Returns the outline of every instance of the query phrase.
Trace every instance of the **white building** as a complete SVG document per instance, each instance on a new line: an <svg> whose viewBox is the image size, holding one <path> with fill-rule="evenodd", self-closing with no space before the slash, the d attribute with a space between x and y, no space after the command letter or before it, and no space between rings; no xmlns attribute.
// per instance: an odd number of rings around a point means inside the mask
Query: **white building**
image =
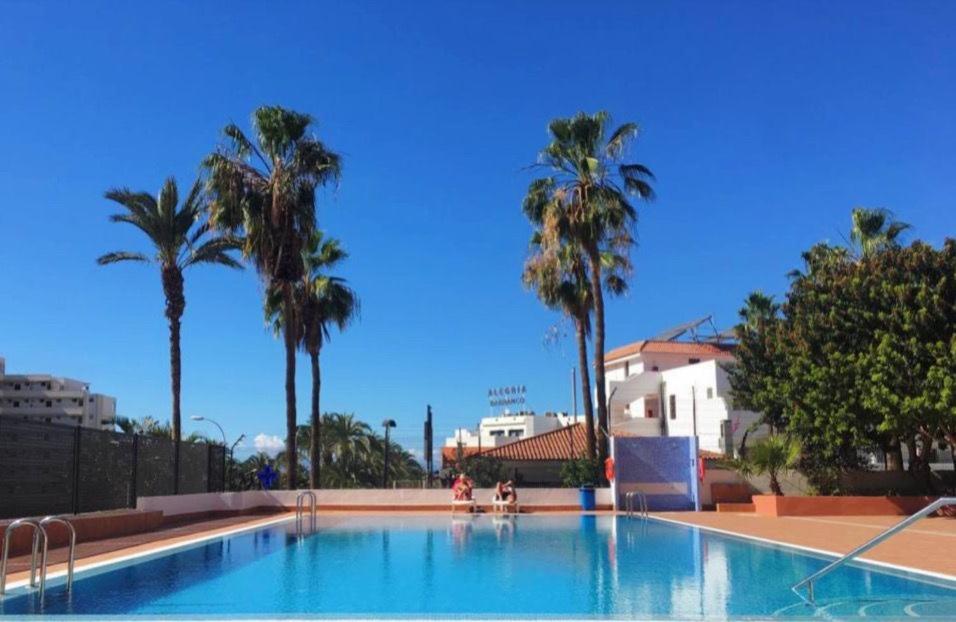
<svg viewBox="0 0 956 622"><path fill-rule="evenodd" d="M0 358L0 417L13 417L42 422L64 424L111 430L116 413L116 399L106 395L90 393L88 384L81 381L44 374L5 374L5 359Z"/></svg>
<svg viewBox="0 0 956 622"><path fill-rule="evenodd" d="M744 434L759 417L757 413L735 409L730 398L730 388L725 366L733 363L732 347L725 344L660 340L645 340L609 351L605 356L606 383L611 434L643 436L698 436L701 450L729 454L740 444ZM750 433L749 438L758 438L766 432L758 430Z"/></svg>
<svg viewBox="0 0 956 622"><path fill-rule="evenodd" d="M478 451L502 446L526 438L552 431L573 422L573 418L563 413L548 412L543 415L537 415L533 412L523 412L513 413L506 411L499 415L482 418L477 430L462 428L456 429L451 437L446 438L443 451L446 461L454 458L455 453L460 446L465 456Z"/></svg>

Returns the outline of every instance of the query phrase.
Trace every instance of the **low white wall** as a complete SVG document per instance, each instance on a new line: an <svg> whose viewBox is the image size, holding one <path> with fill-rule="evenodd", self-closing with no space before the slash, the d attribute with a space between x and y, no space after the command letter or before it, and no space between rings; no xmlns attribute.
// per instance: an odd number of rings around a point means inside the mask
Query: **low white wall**
<svg viewBox="0 0 956 622"><path fill-rule="evenodd" d="M140 497L137 501L137 509L145 511L162 511L166 516L215 511L241 511L259 507L294 507L299 491L253 491L148 497ZM444 489L324 489L314 490L319 508L323 506L450 506L451 491ZM519 489L519 503L524 506L576 506L580 503L577 489L558 488ZM494 489L476 489L474 495L479 504L490 504L494 494ZM596 502L600 505L609 505L613 502L609 488L596 489Z"/></svg>

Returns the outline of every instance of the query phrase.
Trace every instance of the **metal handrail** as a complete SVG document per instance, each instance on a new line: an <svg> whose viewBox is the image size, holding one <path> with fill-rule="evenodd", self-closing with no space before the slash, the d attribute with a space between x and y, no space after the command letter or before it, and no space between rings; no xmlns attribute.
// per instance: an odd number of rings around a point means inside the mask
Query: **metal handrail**
<svg viewBox="0 0 956 622"><path fill-rule="evenodd" d="M64 525L68 530L70 535L69 544L67 575L67 591L72 591L75 561L76 537L76 531L71 522L65 518L52 515L44 518L38 523L42 527L50 524L57 523ZM45 577L46 571L46 544L44 544L44 548L42 573Z"/></svg>
<svg viewBox="0 0 956 622"><path fill-rule="evenodd" d="M310 524L310 528L314 531L316 523L316 508L317 502L316 495L311 491L303 491L297 496L296 505L296 527L297 533L301 533L305 509L305 499L309 498Z"/></svg>
<svg viewBox="0 0 956 622"><path fill-rule="evenodd" d="M42 599L45 590L47 542L47 535L43 526L32 519L17 519L8 525L5 531L2 555L0 559L0 596L5 595L7 570L11 538L14 531L19 527L28 526L33 527L33 537L29 586L37 588L37 558L41 537L43 542L43 556L39 578L39 592Z"/></svg>
<svg viewBox="0 0 956 622"><path fill-rule="evenodd" d="M634 512L634 499L637 498L639 502L639 506L638 506L641 518L647 518L648 514L648 510L646 494L639 490L625 492L625 507L626 515L629 517L633 516Z"/></svg>
<svg viewBox="0 0 956 622"><path fill-rule="evenodd" d="M854 558L871 549L910 525L946 506L956 505L956 497L943 497L876 536L870 540L792 586L792 590L799 596L810 604L814 604L814 597L813 582L821 578ZM803 586L807 586L807 598L803 597L798 590Z"/></svg>

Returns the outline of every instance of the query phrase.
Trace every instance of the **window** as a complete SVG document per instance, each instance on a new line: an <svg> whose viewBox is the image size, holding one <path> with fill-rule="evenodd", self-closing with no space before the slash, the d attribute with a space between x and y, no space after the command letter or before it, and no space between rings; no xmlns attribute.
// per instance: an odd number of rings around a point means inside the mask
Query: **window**
<svg viewBox="0 0 956 622"><path fill-rule="evenodd" d="M699 358L689 358L688 360L688 364L695 364L699 363L701 359Z"/></svg>
<svg viewBox="0 0 956 622"><path fill-rule="evenodd" d="M493 437L500 437L504 435L504 431L502 430L494 430L490 432L490 436Z"/></svg>
<svg viewBox="0 0 956 622"><path fill-rule="evenodd" d="M676 395L673 394L669 396L669 418L673 420L676 419Z"/></svg>
<svg viewBox="0 0 956 622"><path fill-rule="evenodd" d="M624 374L625 378L630 376L629 369L629 360L625 362L624 370Z"/></svg>
<svg viewBox="0 0 956 622"><path fill-rule="evenodd" d="M53 403L52 400L47 400L45 403L48 408L52 407Z"/></svg>
<svg viewBox="0 0 956 622"><path fill-rule="evenodd" d="M20 406L20 402L15 400L14 402L13 400L13 407L18 407Z"/></svg>
<svg viewBox="0 0 956 622"><path fill-rule="evenodd" d="M17 384L14 384L14 390L21 390L21 386L18 382Z"/></svg>
<svg viewBox="0 0 956 622"><path fill-rule="evenodd" d="M655 366L652 366L652 371L659 371L659 367L657 365L653 365Z"/></svg>
<svg viewBox="0 0 956 622"><path fill-rule="evenodd" d="M508 436L511 437L515 438L519 438L523 436L523 431L521 430L509 430L508 432Z"/></svg>
<svg viewBox="0 0 956 622"><path fill-rule="evenodd" d="M709 386L706 390L706 395L707 399L713 399L713 388Z"/></svg>
<svg viewBox="0 0 956 622"><path fill-rule="evenodd" d="M647 409L647 418L655 418L655 413L653 409Z"/></svg>

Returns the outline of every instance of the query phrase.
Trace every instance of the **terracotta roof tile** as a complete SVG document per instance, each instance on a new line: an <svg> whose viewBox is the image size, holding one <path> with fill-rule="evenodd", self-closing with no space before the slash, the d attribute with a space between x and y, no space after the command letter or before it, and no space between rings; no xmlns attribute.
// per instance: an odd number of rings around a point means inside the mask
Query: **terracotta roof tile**
<svg viewBox="0 0 956 622"><path fill-rule="evenodd" d="M643 340L610 350L605 355L605 361L611 361L635 355L641 353L665 353L695 355L722 356L728 357L732 354L733 348L730 344L694 343L671 341L661 341Z"/></svg>
<svg viewBox="0 0 956 622"><path fill-rule="evenodd" d="M573 457L582 457L586 452L586 430L584 425L579 423L542 434L537 435L499 447L483 451L482 455L505 460L530 461L554 461L567 460Z"/></svg>

